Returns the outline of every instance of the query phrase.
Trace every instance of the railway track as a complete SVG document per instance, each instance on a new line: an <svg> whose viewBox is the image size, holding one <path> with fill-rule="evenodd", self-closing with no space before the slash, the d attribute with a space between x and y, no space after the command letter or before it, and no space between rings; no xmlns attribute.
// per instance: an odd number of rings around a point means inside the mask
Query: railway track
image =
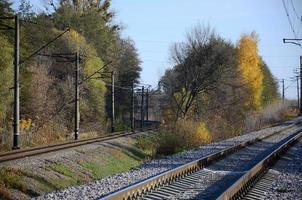
<svg viewBox="0 0 302 200"><path fill-rule="evenodd" d="M302 129L299 123L282 130L269 135L239 144L210 155L155 176L126 188L120 190L102 198L111 200L120 199L148 199L152 200L167 199L238 199L243 197L257 180L265 173L268 166L279 157L279 155L302 136Z"/></svg>
<svg viewBox="0 0 302 200"><path fill-rule="evenodd" d="M41 154L57 151L66 149L79 146L90 144L98 142L108 141L109 140L127 136L134 135L147 131L153 130L156 128L152 127L154 128L139 129L141 130L134 132L119 132L113 133L108 135L95 138L78 140L55 144L45 146L41 146L32 148L11 151L3 153L0 154L0 163L1 163L22 158L29 157Z"/></svg>
<svg viewBox="0 0 302 200"><path fill-rule="evenodd" d="M266 198L275 199L301 199L301 196L297 197L299 194L292 193L293 189L296 185L288 179L300 179L297 177L297 173L301 173L302 149L302 141L300 137L300 140L290 148L287 152L282 155L280 159L276 160L276 164L266 166L261 173L254 177L255 180L249 185L245 186L245 189L242 189L240 197L237 199L250 200L261 200ZM301 190L297 189L295 190L301 194ZM291 183L288 186L287 183ZM299 182L297 186L299 188Z"/></svg>

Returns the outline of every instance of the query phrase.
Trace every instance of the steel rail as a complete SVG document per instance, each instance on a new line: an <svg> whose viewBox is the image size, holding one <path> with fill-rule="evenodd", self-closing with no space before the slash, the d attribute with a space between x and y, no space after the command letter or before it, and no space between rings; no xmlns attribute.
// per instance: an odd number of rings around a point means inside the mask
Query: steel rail
<svg viewBox="0 0 302 200"><path fill-rule="evenodd" d="M212 154L206 156L186 164L182 165L178 167L167 171L138 183L132 185L123 189L117 191L106 196L100 199L109 200L123 200L134 199L140 197L144 194L153 190L158 187L172 182L182 178L189 174L193 173L201 169L205 166L209 164L213 161L220 159L225 156L249 145L265 139L282 132L287 131L301 123L296 121L294 124L290 125L283 129L272 133L265 136L261 136L251 140L247 141L241 143L227 148ZM298 130L300 131L302 130L302 128Z"/></svg>
<svg viewBox="0 0 302 200"><path fill-rule="evenodd" d="M258 181L267 171L270 166L275 162L277 161L281 154L285 152L288 148L299 140L302 136L302 132L300 131L295 134L288 140L282 144L276 149L258 163L248 171L239 179L224 192L216 199L218 200L239 199L243 197Z"/></svg>
<svg viewBox="0 0 302 200"><path fill-rule="evenodd" d="M145 131L154 130L153 128L148 128L146 129L139 129L138 131L134 132L117 132L113 133L103 136L95 138L85 139L60 143L43 146L19 150L16 150L3 153L0 154L0 163L13 160L20 159L20 158L29 157L41 154L57 151L61 150L75 147L94 143L99 142L107 141L113 139L119 138L127 136L139 134L145 132Z"/></svg>

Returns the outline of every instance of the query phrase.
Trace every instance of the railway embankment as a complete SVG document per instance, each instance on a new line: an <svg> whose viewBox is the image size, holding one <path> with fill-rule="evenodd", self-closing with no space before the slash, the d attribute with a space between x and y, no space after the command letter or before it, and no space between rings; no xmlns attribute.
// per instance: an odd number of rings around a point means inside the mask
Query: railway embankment
<svg viewBox="0 0 302 200"><path fill-rule="evenodd" d="M148 157L148 152L145 152L136 147L136 141L140 134L131 136L122 137L106 141L89 144L33 156L23 158L0 163L0 199L28 199L73 186L85 184L117 173L122 173L138 166ZM153 133L151 130L149 133ZM146 132L141 134L147 134Z"/></svg>

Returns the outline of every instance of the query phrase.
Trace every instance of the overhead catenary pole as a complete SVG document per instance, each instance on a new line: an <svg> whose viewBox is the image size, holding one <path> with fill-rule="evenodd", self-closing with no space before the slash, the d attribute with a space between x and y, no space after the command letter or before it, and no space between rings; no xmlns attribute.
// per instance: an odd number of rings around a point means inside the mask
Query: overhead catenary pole
<svg viewBox="0 0 302 200"><path fill-rule="evenodd" d="M74 114L75 118L74 120L75 122L74 132L75 136L75 140L77 140L79 136L79 129L80 119L79 102L79 63L80 57L78 51L75 55L75 116Z"/></svg>
<svg viewBox="0 0 302 200"><path fill-rule="evenodd" d="M12 149L19 149L20 147L19 135L20 133L19 123L20 119L20 95L19 68L19 21L19 16L17 15L15 15L15 25L14 29L15 33L14 47L14 111L13 136L13 145Z"/></svg>
<svg viewBox="0 0 302 200"><path fill-rule="evenodd" d="M141 130L144 126L144 86L142 86L141 95Z"/></svg>
<svg viewBox="0 0 302 200"><path fill-rule="evenodd" d="M115 88L114 84L115 86L114 81L114 73L112 70L111 75L111 131L112 133L115 132L115 100L114 95L115 97L114 86Z"/></svg>
<svg viewBox="0 0 302 200"><path fill-rule="evenodd" d="M134 102L135 104L135 99L134 86L134 82L132 82L131 93L132 91L131 100L131 131L134 132L135 132L135 124L134 109L135 105Z"/></svg>
<svg viewBox="0 0 302 200"><path fill-rule="evenodd" d="M302 56L300 56L300 98L302 98ZM300 100L300 115L302 115L302 100Z"/></svg>
<svg viewBox="0 0 302 200"><path fill-rule="evenodd" d="M300 105L300 96L299 91L300 93L299 88L299 76L296 76L297 80L296 78L297 84L297 106L299 109Z"/></svg>
<svg viewBox="0 0 302 200"><path fill-rule="evenodd" d="M149 118L149 91L147 88L146 95L146 120L148 124Z"/></svg>
<svg viewBox="0 0 302 200"><path fill-rule="evenodd" d="M282 98L284 104L285 96L285 92L284 79L282 79Z"/></svg>

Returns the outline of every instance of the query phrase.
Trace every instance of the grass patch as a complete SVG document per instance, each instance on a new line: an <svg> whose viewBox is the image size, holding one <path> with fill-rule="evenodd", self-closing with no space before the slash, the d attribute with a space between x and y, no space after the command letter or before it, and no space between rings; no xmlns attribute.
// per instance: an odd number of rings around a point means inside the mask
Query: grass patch
<svg viewBox="0 0 302 200"><path fill-rule="evenodd" d="M54 181L56 189L64 188L70 186L74 185L78 185L84 182L85 182L82 177L78 174L74 172L67 166L63 164L59 163L55 163L55 164L49 166L50 169L63 175L67 177L65 178L55 179Z"/></svg>
<svg viewBox="0 0 302 200"><path fill-rule="evenodd" d="M150 157L154 157L154 156L156 152L156 146L155 137L149 136L141 136L143 137L139 137L136 142L135 145L138 149L140 149L144 152L146 156Z"/></svg>
<svg viewBox="0 0 302 200"><path fill-rule="evenodd" d="M0 171L0 185L4 185L6 188L10 188L19 190L25 193L27 192L27 190L26 183L22 180L22 176L24 176L23 172L22 171L9 168L1 168Z"/></svg>
<svg viewBox="0 0 302 200"><path fill-rule="evenodd" d="M83 161L79 162L79 164L90 171L93 179L98 179L117 173L123 172L128 170L139 165L141 161L138 155L133 155L133 152L128 152L127 150L123 151L119 150L111 150L113 151L109 155L104 157L102 161L105 162L101 164L95 161Z"/></svg>
<svg viewBox="0 0 302 200"><path fill-rule="evenodd" d="M101 166L97 163L93 161L87 161L83 162L80 162L81 165L85 168L89 170L91 171L89 172L91 172L94 179L96 179L100 177L102 177L102 171Z"/></svg>
<svg viewBox="0 0 302 200"><path fill-rule="evenodd" d="M68 177L75 178L76 176L77 175L73 172L66 166L63 164L57 163L52 165L51 164L50 169L53 169L51 170L55 171Z"/></svg>
<svg viewBox="0 0 302 200"><path fill-rule="evenodd" d="M33 174L27 174L27 176L33 179L39 183L38 185L39 189L43 192L46 192L47 193L59 188L55 185L51 183L43 177L38 176Z"/></svg>
<svg viewBox="0 0 302 200"><path fill-rule="evenodd" d="M40 195L40 192L37 192L36 189L31 189L30 187L32 183L29 183L27 178L34 179L31 181L37 181L38 185L36 186L39 187L41 192L49 192L54 190L58 188L53 185L43 178L33 174L19 170L14 169L10 168L1 168L0 171L0 199L11 199L12 195L10 193L10 189L13 189L18 190L25 194L29 195L31 197L36 197Z"/></svg>
<svg viewBox="0 0 302 200"><path fill-rule="evenodd" d="M71 186L78 184L78 181L72 178L57 178L59 179L54 179L55 185L56 183L56 188L59 189L65 188Z"/></svg>

